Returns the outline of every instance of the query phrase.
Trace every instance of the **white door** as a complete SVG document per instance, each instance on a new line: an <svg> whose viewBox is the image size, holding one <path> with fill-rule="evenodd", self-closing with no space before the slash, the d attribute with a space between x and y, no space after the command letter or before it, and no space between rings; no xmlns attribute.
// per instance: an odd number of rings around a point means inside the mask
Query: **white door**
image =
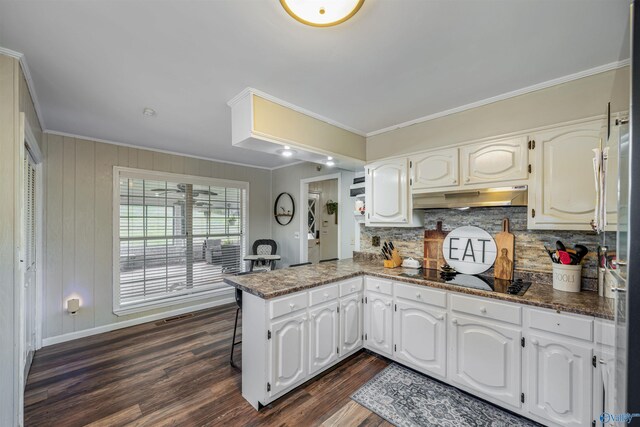
<svg viewBox="0 0 640 427"><path fill-rule="evenodd" d="M307 227L308 261L317 264L320 259L320 238L315 237L320 235L318 234L320 217L321 210L320 205L320 195L317 193L308 193L307 214Z"/></svg>
<svg viewBox="0 0 640 427"><path fill-rule="evenodd" d="M270 369L271 367L270 395L272 396L280 392L293 386L300 381L304 380L307 375L307 357L306 353L307 345L307 316L305 312L301 314L283 319L271 325L271 339L270 354L271 360Z"/></svg>
<svg viewBox="0 0 640 427"><path fill-rule="evenodd" d="M362 293L356 293L342 299L340 303L340 357L343 357L362 346L363 334Z"/></svg>
<svg viewBox="0 0 640 427"><path fill-rule="evenodd" d="M365 346L377 352L391 357L393 353L392 350L392 335L393 331L392 326L392 297L370 292L365 298Z"/></svg>
<svg viewBox="0 0 640 427"><path fill-rule="evenodd" d="M531 413L563 426L584 426L591 424L592 360L592 351L590 347L569 343L565 338L561 341L531 334L528 340L528 364L529 402L528 406Z"/></svg>
<svg viewBox="0 0 640 427"><path fill-rule="evenodd" d="M504 181L505 182L528 179L528 140L526 136L498 141L494 141L464 146L461 149L462 177L465 185Z"/></svg>
<svg viewBox="0 0 640 427"><path fill-rule="evenodd" d="M37 233L36 226L36 213L39 208L36 204L36 167L35 162L25 147L25 154L23 166L23 186L24 190L22 244L20 256L24 274L23 285L23 315L24 323L23 336L22 367L24 371L24 382L26 380L30 365L36 346L36 270L38 254L36 248L36 237Z"/></svg>
<svg viewBox="0 0 640 427"><path fill-rule="evenodd" d="M310 310L309 335L310 340L309 349L309 373L312 374L332 364L337 360L339 348L338 339L339 314L338 309L338 301Z"/></svg>
<svg viewBox="0 0 640 427"><path fill-rule="evenodd" d="M423 304L398 300L395 306L394 333L395 358L425 373L437 374L442 377L446 377L446 312L429 307Z"/></svg>
<svg viewBox="0 0 640 427"><path fill-rule="evenodd" d="M449 375L451 380L475 390L483 395L499 400L517 408L521 406L521 330L495 325L491 323L455 315L450 321L450 346Z"/></svg>
<svg viewBox="0 0 640 427"><path fill-rule="evenodd" d="M458 149L455 148L434 151L410 157L410 165L413 179L412 188L413 191L427 189L455 186L459 185L458 178Z"/></svg>
<svg viewBox="0 0 640 427"><path fill-rule="evenodd" d="M605 418L599 419L603 413L616 414L616 398L615 375L615 357L613 351L595 350L595 356L594 383L593 406L593 418L596 422L596 426L603 427L610 425Z"/></svg>
<svg viewBox="0 0 640 427"><path fill-rule="evenodd" d="M407 223L409 218L408 205L409 188L408 175L408 162L406 158L390 160L373 164L366 167L365 185L366 189L365 202L367 213L367 223Z"/></svg>
<svg viewBox="0 0 640 427"><path fill-rule="evenodd" d="M594 149L600 146L602 120L576 125L566 126L534 135L535 147L532 154L535 158L529 196L529 228L554 228L591 230L590 223L594 216L596 193L593 167Z"/></svg>

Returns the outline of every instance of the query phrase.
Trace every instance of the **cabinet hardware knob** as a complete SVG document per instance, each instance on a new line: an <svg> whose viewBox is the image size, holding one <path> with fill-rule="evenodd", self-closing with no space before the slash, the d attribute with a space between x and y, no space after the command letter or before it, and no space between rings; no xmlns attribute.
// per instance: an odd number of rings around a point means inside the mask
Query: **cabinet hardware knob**
<svg viewBox="0 0 640 427"><path fill-rule="evenodd" d="M352 291L356 290L355 289L355 287L353 286L349 289Z"/></svg>
<svg viewBox="0 0 640 427"><path fill-rule="evenodd" d="M316 314L312 314L311 316L313 320L314 319L316 318Z"/></svg>
<svg viewBox="0 0 640 427"><path fill-rule="evenodd" d="M440 320L444 320L444 316L442 315L438 316L437 315L436 320L442 321Z"/></svg>
<svg viewBox="0 0 640 427"><path fill-rule="evenodd" d="M457 180L455 179L451 182L454 184L458 183L457 182Z"/></svg>
<svg viewBox="0 0 640 427"><path fill-rule="evenodd" d="M376 285L376 289L380 289L380 285Z"/></svg>
<svg viewBox="0 0 640 427"><path fill-rule="evenodd" d="M391 304L390 300L389 302L386 303L386 306L390 306Z"/></svg>
<svg viewBox="0 0 640 427"><path fill-rule="evenodd" d="M538 340L536 339L531 339L531 343L535 346L539 345L538 344Z"/></svg>
<svg viewBox="0 0 640 427"><path fill-rule="evenodd" d="M482 307L481 306L480 311L482 314L486 314L487 310L485 307Z"/></svg>
<svg viewBox="0 0 640 427"><path fill-rule="evenodd" d="M465 180L465 182L470 182L470 178L468 176Z"/></svg>
<svg viewBox="0 0 640 427"><path fill-rule="evenodd" d="M417 298L421 298L421 293L417 292L416 295Z"/></svg>
<svg viewBox="0 0 640 427"><path fill-rule="evenodd" d="M452 323L453 325L457 325L458 323L458 321L455 317L453 320L452 318Z"/></svg>
<svg viewBox="0 0 640 427"><path fill-rule="evenodd" d="M326 299L329 297L328 293L324 293L325 300Z"/></svg>
<svg viewBox="0 0 640 427"><path fill-rule="evenodd" d="M603 365L606 365L606 361L603 359L599 359L599 363Z"/></svg>
<svg viewBox="0 0 640 427"><path fill-rule="evenodd" d="M295 306L295 304L294 303L290 303L289 305L292 310Z"/></svg>

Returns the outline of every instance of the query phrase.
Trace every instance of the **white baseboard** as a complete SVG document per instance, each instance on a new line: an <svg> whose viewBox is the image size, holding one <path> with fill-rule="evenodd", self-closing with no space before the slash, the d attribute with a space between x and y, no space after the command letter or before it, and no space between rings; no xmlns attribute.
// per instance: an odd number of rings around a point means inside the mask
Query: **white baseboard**
<svg viewBox="0 0 640 427"><path fill-rule="evenodd" d="M128 320L65 334L52 337L44 338L42 342L43 347L103 333L158 320L183 314L197 311L235 302L235 297L226 297L224 298L215 300L200 304L150 315Z"/></svg>

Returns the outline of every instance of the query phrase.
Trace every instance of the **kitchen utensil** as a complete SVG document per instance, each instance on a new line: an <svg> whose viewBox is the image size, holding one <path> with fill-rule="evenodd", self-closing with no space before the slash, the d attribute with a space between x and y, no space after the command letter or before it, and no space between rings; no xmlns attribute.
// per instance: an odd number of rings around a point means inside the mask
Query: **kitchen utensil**
<svg viewBox="0 0 640 427"><path fill-rule="evenodd" d="M448 233L442 230L442 221L437 221L436 228L435 230L424 230L424 254L423 267L430 269L437 269L446 263L442 251L443 243Z"/></svg>
<svg viewBox="0 0 640 427"><path fill-rule="evenodd" d="M497 249L497 257L495 262L494 275L496 278L500 279L513 280L514 262L515 239L513 234L509 232L509 219L504 217L502 225L502 232L498 233L495 238Z"/></svg>
<svg viewBox="0 0 640 427"><path fill-rule="evenodd" d="M389 247L392 251L396 249L395 248L392 241L389 241Z"/></svg>
<svg viewBox="0 0 640 427"><path fill-rule="evenodd" d="M574 247L576 251L576 255L578 256L578 263L580 263L584 257L588 254L589 251L587 247L577 244L579 245L575 245Z"/></svg>
<svg viewBox="0 0 640 427"><path fill-rule="evenodd" d="M557 252L560 263L564 265L571 265L572 261L571 257L569 253L563 250L558 250Z"/></svg>
<svg viewBox="0 0 640 427"><path fill-rule="evenodd" d="M544 247L546 252L547 252L549 256L553 263L555 263L557 262L555 258L554 257L554 253L546 247L546 244Z"/></svg>
<svg viewBox="0 0 640 427"><path fill-rule="evenodd" d="M556 249L559 251L566 251L566 248L564 244L559 240L557 241L556 242Z"/></svg>

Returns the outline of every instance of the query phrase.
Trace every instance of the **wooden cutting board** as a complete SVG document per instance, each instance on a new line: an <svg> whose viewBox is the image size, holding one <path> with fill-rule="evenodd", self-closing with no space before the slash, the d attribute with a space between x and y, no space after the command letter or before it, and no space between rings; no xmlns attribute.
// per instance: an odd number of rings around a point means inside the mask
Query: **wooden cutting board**
<svg viewBox="0 0 640 427"><path fill-rule="evenodd" d="M446 263L442 251L443 242L448 233L442 230L442 221L438 221L435 230L425 230L424 235L424 259L423 268L437 269Z"/></svg>
<svg viewBox="0 0 640 427"><path fill-rule="evenodd" d="M509 232L509 221L507 217L503 219L502 231L496 235L495 240L497 248L497 255L495 263L494 274L496 278L511 280L513 280L514 262L515 239L513 234Z"/></svg>

